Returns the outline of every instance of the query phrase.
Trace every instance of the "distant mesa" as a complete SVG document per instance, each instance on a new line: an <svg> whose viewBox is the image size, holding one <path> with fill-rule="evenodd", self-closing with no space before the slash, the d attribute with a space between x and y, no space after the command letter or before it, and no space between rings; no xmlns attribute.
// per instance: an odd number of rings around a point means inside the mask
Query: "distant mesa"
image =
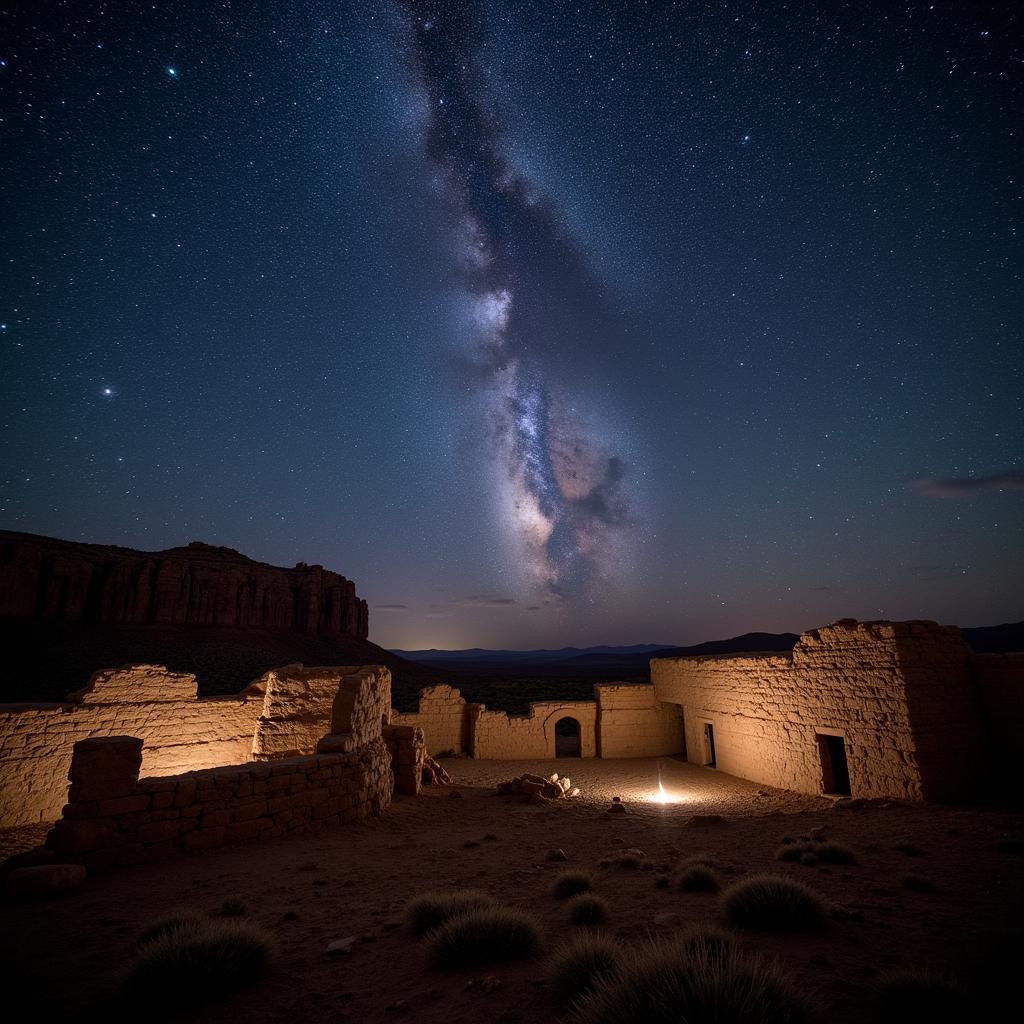
<svg viewBox="0 0 1024 1024"><path fill-rule="evenodd" d="M202 695L234 693L268 669L295 662L311 665L386 664L392 671L399 699L438 678L433 670L410 664L369 642L367 604L357 596L354 583L337 573L301 561L292 569L261 563L233 549L199 542L152 553L116 546L78 543L18 532L0 531L0 641L6 654L0 666L0 701L57 700L85 685L93 671L134 663L153 663L197 675Z"/></svg>
<svg viewBox="0 0 1024 1024"><path fill-rule="evenodd" d="M121 547L76 543L16 532L0 531L0 618L71 624L120 625L192 624L287 629L321 637L368 637L368 604L357 597L353 582L338 574L300 561L292 570L258 562L232 549L194 541L185 546L149 553Z"/></svg>

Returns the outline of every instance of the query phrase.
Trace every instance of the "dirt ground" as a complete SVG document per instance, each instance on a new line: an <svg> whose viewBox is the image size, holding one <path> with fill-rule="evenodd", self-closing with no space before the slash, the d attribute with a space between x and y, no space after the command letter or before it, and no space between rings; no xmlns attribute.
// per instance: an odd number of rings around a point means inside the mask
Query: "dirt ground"
<svg viewBox="0 0 1024 1024"><path fill-rule="evenodd" d="M861 810L834 810L831 801L768 789L668 758L623 761L445 762L463 798L437 788L417 798L398 797L386 815L351 828L245 845L89 878L77 893L51 902L0 906L0 951L6 1007L31 1007L31 1021L149 1019L156 1008L126 1005L117 996L119 980L131 961L140 929L172 908L216 911L225 899L242 900L250 917L276 935L273 966L261 983L182 1019L231 1022L324 1021L535 1024L560 1018L548 990L546 955L573 934L563 905L548 893L553 876L569 866L593 871L596 890L611 906L610 932L628 944L699 921L723 921L719 896L655 887L656 870L600 868L598 861L634 846L659 867L698 853L712 855L727 883L753 871L771 870L809 883L835 910L826 931L812 936L743 935L742 944L780 961L795 984L816 996L830 1023L862 1022L874 979L894 967L925 966L956 977L978 1004L978 1020L1009 998L1019 1003L1023 859L1004 841L1024 839L1020 809L1004 806L961 808L890 803ZM427 966L422 944L403 925L403 906L426 889L478 888L537 915L545 930L544 951L532 961L469 971L437 972ZM493 795L494 784L525 771L568 774L583 790L580 799L540 807ZM783 836L797 837L818 826L857 853L855 865L810 866L774 860ZM350 954L325 955L329 942L357 935ZM933 882L935 892L912 891L902 884L908 874ZM621 796L628 813L610 814L611 797ZM545 859L552 848L565 850L567 864ZM725 822L693 822L694 815L722 815ZM670 803L657 803L659 771ZM488 975L501 982L485 986L467 984Z"/></svg>

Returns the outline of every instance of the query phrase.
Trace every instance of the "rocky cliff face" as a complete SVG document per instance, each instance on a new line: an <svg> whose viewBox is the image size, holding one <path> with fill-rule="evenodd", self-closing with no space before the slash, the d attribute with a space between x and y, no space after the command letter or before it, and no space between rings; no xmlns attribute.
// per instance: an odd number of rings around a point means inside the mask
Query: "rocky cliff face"
<svg viewBox="0 0 1024 1024"><path fill-rule="evenodd" d="M150 553L125 548L74 543L17 532L0 531L0 619L103 625L160 625L193 624L291 630L313 636L366 638L368 631L367 603L357 598L353 582L320 566L301 563L290 569L259 563L231 549L194 542L187 546Z"/></svg>

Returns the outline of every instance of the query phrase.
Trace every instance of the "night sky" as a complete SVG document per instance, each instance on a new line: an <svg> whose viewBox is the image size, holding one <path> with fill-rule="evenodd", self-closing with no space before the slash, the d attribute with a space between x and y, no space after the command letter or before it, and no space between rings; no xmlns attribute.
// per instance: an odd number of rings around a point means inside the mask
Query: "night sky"
<svg viewBox="0 0 1024 1024"><path fill-rule="evenodd" d="M45 2L0 5L0 165L2 176L0 311L0 527L153 550L201 538L276 564L321 563L352 578L370 603L371 640L403 648L702 641L752 630L801 630L842 617L935 618L968 626L1020 619L1024 542L1024 360L1021 237L1022 20L1009 4L523 2Z"/></svg>

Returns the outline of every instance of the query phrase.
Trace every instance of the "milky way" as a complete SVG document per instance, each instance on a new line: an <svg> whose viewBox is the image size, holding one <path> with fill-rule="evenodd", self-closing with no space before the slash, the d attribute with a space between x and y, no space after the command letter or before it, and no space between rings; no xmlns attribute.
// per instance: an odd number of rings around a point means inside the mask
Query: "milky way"
<svg viewBox="0 0 1024 1024"><path fill-rule="evenodd" d="M479 408L487 422L485 434L496 455L494 490L500 519L534 587L549 600L586 600L606 574L634 520L624 486L628 476L626 463L612 451L600 427L585 421L577 407L584 395L572 380L571 351L578 351L590 324L607 312L602 289L579 248L561 229L552 207L537 198L531 184L515 173L503 152L503 132L488 98L478 58L480 43L476 6L407 3L416 75L422 93L427 153L439 172L440 192L455 224L458 251L451 270L472 308L465 322L464 352L479 373Z"/></svg>

